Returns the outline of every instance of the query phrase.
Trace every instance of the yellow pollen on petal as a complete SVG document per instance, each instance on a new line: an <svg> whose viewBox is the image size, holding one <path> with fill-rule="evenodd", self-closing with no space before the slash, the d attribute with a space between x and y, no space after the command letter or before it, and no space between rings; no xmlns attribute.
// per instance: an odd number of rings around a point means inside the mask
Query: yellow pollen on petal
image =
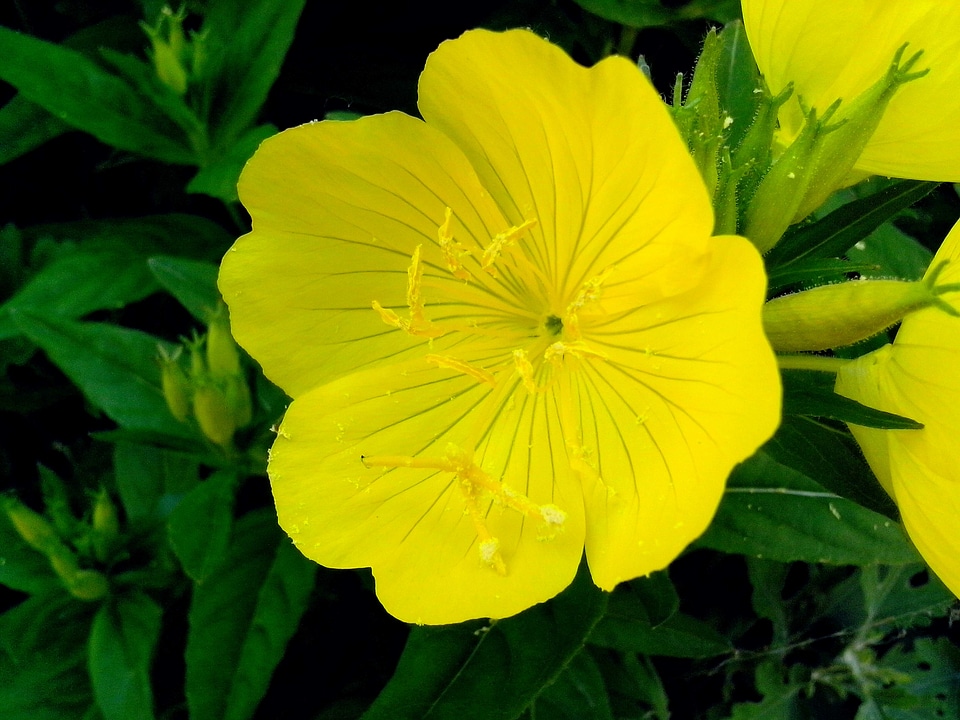
<svg viewBox="0 0 960 720"><path fill-rule="evenodd" d="M482 383L488 384L492 386L496 386L496 379L491 373L481 368L475 367L461 360L447 356L443 356L434 354L429 354L424 357L426 361L441 368L451 369L472 377Z"/></svg>
<svg viewBox="0 0 960 720"><path fill-rule="evenodd" d="M513 351L513 357L516 370L528 392L532 394L538 393L539 389L533 377L534 369L528 358L526 351L522 349L517 349Z"/></svg>
<svg viewBox="0 0 960 720"><path fill-rule="evenodd" d="M471 253L453 238L452 227L452 211L448 206L445 210L445 218L443 224L439 226L438 233L439 246L445 263L449 271L458 279L467 280L471 278L471 273L462 266L461 258Z"/></svg>
<svg viewBox="0 0 960 720"><path fill-rule="evenodd" d="M376 300L372 301L372 307L380 316L385 323L402 330L413 336L420 336L430 338L436 338L441 336L446 332L425 318L423 301L421 296L422 286L423 268L420 258L421 245L415 248L407 273L408 277L406 298L410 317L406 320L389 308L385 308Z"/></svg>
<svg viewBox="0 0 960 720"><path fill-rule="evenodd" d="M480 560L499 574L506 574L507 570L500 552L500 540L490 533L481 504L483 498L489 496L496 503L538 521L538 539L551 540L563 529L567 516L563 510L552 504L539 505L482 470L473 460L472 455L455 445L449 444L443 457L381 456L362 456L361 460L365 467L432 469L453 474L457 480L465 503L465 508L476 530Z"/></svg>
<svg viewBox="0 0 960 720"><path fill-rule="evenodd" d="M579 315L579 311L588 304L598 301L601 295L603 283L616 268L615 264L606 268L596 276L584 282L574 300L568 305L562 321L566 337L573 341L580 341L581 337Z"/></svg>
<svg viewBox="0 0 960 720"><path fill-rule="evenodd" d="M506 231L495 236L484 250L481 259L481 268L495 277L497 276L497 271L494 264L504 250L514 245L516 241L524 232L537 224L537 219L532 219L523 222L521 225L512 227Z"/></svg>
<svg viewBox="0 0 960 720"><path fill-rule="evenodd" d="M584 359L593 358L605 360L609 357L601 351L594 350L585 342L580 340L569 342L558 341L550 345L544 353L544 359L559 367L565 357L570 356L579 359Z"/></svg>

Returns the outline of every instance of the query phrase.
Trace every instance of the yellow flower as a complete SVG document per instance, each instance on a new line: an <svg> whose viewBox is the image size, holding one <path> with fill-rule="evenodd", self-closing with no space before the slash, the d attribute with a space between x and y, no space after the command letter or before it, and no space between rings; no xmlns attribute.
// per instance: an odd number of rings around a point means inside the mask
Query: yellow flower
<svg viewBox="0 0 960 720"><path fill-rule="evenodd" d="M836 391L874 408L909 417L925 425L922 430L881 430L849 426L876 476L898 506L905 529L927 563L953 592L960 596L960 398L960 319L935 306L910 314L902 323L894 343L845 365L838 374ZM947 262L938 278L939 284L960 283L960 223L948 235L927 272L928 277Z"/></svg>
<svg viewBox="0 0 960 720"><path fill-rule="evenodd" d="M594 582L604 589L667 566L711 521L731 468L771 435L779 420L779 377L759 320L766 281L758 253L742 237L709 237L714 220L705 188L658 95L633 63L612 57L588 70L528 31L471 31L433 52L419 81L421 120L394 112L346 123L322 122L289 130L264 143L241 177L240 194L255 227L225 256L219 280L238 340L262 365L266 374L293 397L272 451L269 470L281 524L305 555L330 567L372 567L385 609L405 621L436 624L510 615L553 596L571 582L585 549Z"/></svg>
<svg viewBox="0 0 960 720"><path fill-rule="evenodd" d="M922 50L913 71L930 70L926 75L898 87L854 167L863 173L939 181L960 181L960 4L941 0L912 0L903 3L892 0L741 0L745 27L756 61L771 91L776 95L792 81L795 96L781 108L780 121L786 138L796 137L803 122L803 107L818 109L820 117L835 100L841 100L839 115L884 76L898 50L906 44L903 61Z"/></svg>

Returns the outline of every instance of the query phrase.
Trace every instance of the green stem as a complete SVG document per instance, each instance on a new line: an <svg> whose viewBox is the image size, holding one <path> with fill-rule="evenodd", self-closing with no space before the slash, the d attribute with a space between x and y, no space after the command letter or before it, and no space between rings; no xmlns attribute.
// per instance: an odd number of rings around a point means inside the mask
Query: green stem
<svg viewBox="0 0 960 720"><path fill-rule="evenodd" d="M826 372L836 374L849 360L841 358L816 355L803 354L777 355L778 364L781 370L788 369L808 370Z"/></svg>

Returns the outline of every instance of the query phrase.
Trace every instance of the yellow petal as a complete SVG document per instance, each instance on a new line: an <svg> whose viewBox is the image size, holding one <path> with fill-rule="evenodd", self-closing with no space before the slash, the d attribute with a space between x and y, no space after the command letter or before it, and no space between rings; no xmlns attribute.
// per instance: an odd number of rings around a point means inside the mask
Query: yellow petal
<svg viewBox="0 0 960 720"><path fill-rule="evenodd" d="M494 235L510 227L487 198L467 160L439 131L399 112L348 122L322 122L294 128L265 141L241 175L239 194L253 221L253 232L239 239L221 263L220 290L231 308L232 329L238 340L261 364L267 376L294 397L345 372L404 357L428 339L394 331L371 307L374 300L385 308L405 306L406 278L414 249L422 244L426 284L439 284L483 308L510 309L510 298L475 284L468 289L445 268L437 235L449 207L456 218L456 238L478 254ZM447 314L458 314L455 308L447 307Z"/></svg>
<svg viewBox="0 0 960 720"><path fill-rule="evenodd" d="M717 237L705 281L694 290L614 316L584 321L583 338L608 359L586 362L569 390L579 411L578 436L567 441L582 458L580 464L587 511L587 556L592 576L600 588L611 589L622 580L644 575L666 566L706 528L716 511L730 470L772 435L780 420L780 381L774 358L760 325L759 310L764 300L765 278L761 261L753 246L739 237Z"/></svg>
<svg viewBox="0 0 960 720"><path fill-rule="evenodd" d="M927 76L903 85L893 97L877 129L857 163L858 170L890 176L943 181L960 181L960 95L957 91L957 79L960 75L960 4L938 0L913 0L909 2L878 2L870 0L743 0L742 7L747 35L761 71L774 94L793 81L797 98L822 111L838 98L847 103L883 76L899 47L909 42L905 58L922 49L923 54L915 70L930 68ZM790 99L780 116L788 137L796 135L802 118L798 101Z"/></svg>
<svg viewBox="0 0 960 720"><path fill-rule="evenodd" d="M299 397L289 408L272 451L269 468L280 521L304 555L330 567L373 566L379 598L390 613L408 622L437 624L458 622L475 617L505 617L551 597L571 582L583 551L584 525L581 493L567 464L560 460L564 452L556 407L545 395L526 395L507 405L504 386L496 389L464 374L419 360L385 369L352 374ZM479 503L487 531L498 543L505 574L483 560L482 541L459 478L435 467L392 467L382 459L405 455L410 465L435 463L458 456L469 457L486 475L539 506L557 508L566 515L560 528L495 500L490 492L480 494Z"/></svg>
<svg viewBox="0 0 960 720"><path fill-rule="evenodd" d="M618 263L618 275L634 279L631 291L637 304L692 286L700 278L702 254L714 220L705 187L659 96L635 65L622 57L609 57L590 69L577 65L559 48L524 30L505 32L473 31L443 45L430 56L420 80L420 110L429 124L442 130L466 153L484 185L513 225L534 216L539 222L532 232L534 242L523 249L553 280L557 296L568 296L611 264Z"/></svg>

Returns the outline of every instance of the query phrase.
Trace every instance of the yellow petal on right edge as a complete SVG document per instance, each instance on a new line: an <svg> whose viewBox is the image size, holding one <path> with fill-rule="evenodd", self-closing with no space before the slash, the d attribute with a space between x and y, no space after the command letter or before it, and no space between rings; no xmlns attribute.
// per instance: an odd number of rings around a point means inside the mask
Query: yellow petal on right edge
<svg viewBox="0 0 960 720"><path fill-rule="evenodd" d="M730 470L772 436L780 421L781 389L775 358L759 322L767 282L760 257L750 242L738 237L715 237L711 262L702 284L689 292L641 307L610 320L583 321L584 342L607 358L586 360L569 394L580 409L578 435L567 438L580 467L587 510L587 559L593 578L600 587L610 590L620 581L644 575L665 567L706 528L717 510Z"/></svg>
<svg viewBox="0 0 960 720"><path fill-rule="evenodd" d="M929 68L929 75L900 87L856 166L860 170L894 177L960 182L960 4L938 0L841 0L742 0L745 28L759 67L774 95L793 81L795 96L786 103L780 117L788 137L795 135L802 119L798 97L822 113L836 98L848 103L883 76L899 47L908 42L905 59L920 50L925 51L914 70Z"/></svg>

